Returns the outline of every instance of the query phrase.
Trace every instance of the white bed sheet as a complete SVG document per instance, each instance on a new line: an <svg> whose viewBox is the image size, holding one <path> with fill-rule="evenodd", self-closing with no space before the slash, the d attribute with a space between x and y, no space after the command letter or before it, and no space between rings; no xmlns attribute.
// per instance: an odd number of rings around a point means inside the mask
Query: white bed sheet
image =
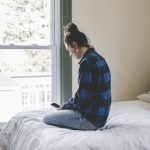
<svg viewBox="0 0 150 150"><path fill-rule="evenodd" d="M3 130L0 135L0 150L150 150L150 103L145 102L140 100L135 100L133 101L129 101L113 102L112 105L110 114L106 125L104 130L100 131L101 130L93 131L83 131L66 129L47 125L41 122L42 117L49 113L50 109L45 110L22 113L15 116L9 121L7 125Z"/></svg>

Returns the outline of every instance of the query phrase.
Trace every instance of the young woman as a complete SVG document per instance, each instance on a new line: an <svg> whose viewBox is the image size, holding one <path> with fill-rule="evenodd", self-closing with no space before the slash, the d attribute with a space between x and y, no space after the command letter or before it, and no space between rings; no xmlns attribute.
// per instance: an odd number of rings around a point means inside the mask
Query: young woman
<svg viewBox="0 0 150 150"><path fill-rule="evenodd" d="M68 101L58 108L56 112L52 112L47 116L43 120L46 124L51 125L74 129L85 130L95 130L103 127L107 120L109 114L111 103L111 77L109 68L104 58L96 52L94 48L88 43L88 39L84 33L80 32L76 25L72 23L70 23L64 27L64 43L66 48L70 55L78 59L80 59L79 63L78 82L79 86L77 91L74 97L68 100Z"/></svg>

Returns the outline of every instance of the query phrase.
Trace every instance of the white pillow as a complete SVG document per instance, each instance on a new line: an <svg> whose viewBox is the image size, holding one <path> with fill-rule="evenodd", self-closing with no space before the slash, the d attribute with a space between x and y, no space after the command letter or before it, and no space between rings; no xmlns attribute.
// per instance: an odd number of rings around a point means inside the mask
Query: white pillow
<svg viewBox="0 0 150 150"><path fill-rule="evenodd" d="M150 102L150 93L148 92L149 93L144 93L139 95L136 97L137 99L145 101Z"/></svg>

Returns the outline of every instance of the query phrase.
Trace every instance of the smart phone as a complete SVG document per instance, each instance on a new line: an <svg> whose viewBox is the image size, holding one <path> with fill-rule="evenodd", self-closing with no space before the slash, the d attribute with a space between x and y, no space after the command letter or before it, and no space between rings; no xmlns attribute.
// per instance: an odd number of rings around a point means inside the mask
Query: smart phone
<svg viewBox="0 0 150 150"><path fill-rule="evenodd" d="M56 108L59 108L61 106L55 103L51 103L52 106Z"/></svg>

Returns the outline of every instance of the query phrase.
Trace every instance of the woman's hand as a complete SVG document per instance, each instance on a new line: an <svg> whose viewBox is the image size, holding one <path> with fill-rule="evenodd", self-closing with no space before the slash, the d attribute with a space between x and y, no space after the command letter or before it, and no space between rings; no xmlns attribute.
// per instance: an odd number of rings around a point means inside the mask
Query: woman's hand
<svg viewBox="0 0 150 150"><path fill-rule="evenodd" d="M63 110L61 106L56 109L58 110Z"/></svg>

